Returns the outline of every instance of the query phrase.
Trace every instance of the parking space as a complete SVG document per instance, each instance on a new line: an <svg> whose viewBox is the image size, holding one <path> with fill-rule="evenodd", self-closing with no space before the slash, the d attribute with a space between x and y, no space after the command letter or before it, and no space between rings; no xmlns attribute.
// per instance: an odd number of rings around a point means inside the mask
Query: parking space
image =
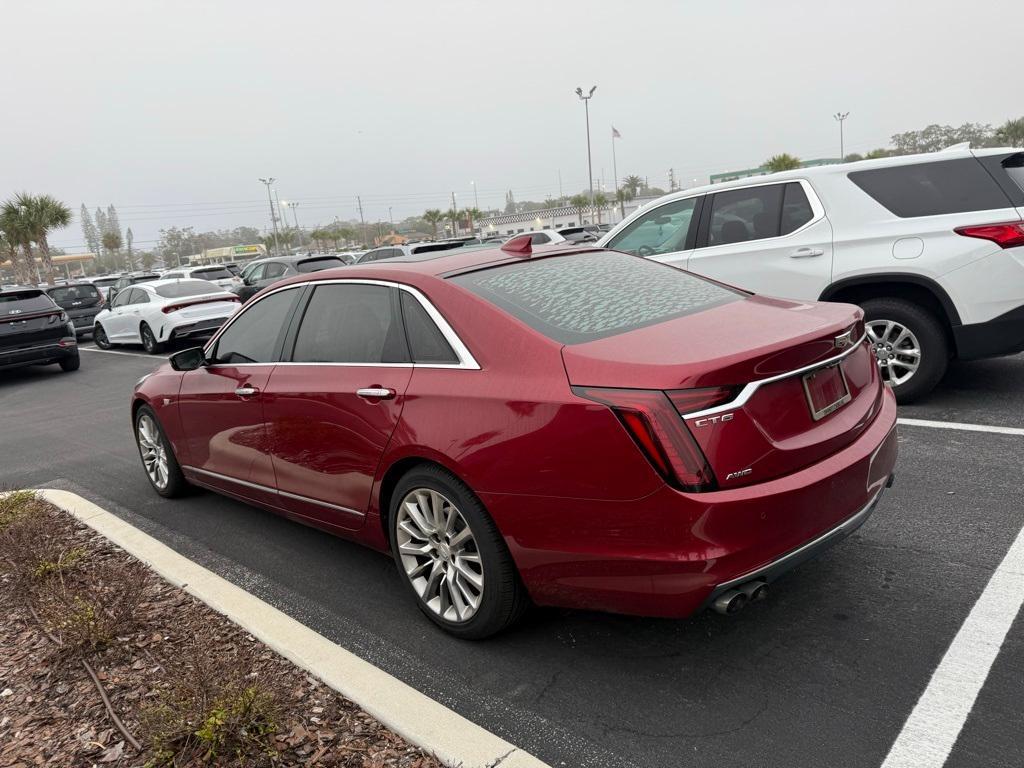
<svg viewBox="0 0 1024 768"><path fill-rule="evenodd" d="M457 711L556 766L862 766L881 765L954 638L1021 528L1022 436L902 426L897 481L866 525L847 541L779 581L770 598L731 618L707 612L688 621L660 621L570 611L536 610L515 630L479 644L456 641L426 622L405 595L389 558L207 492L174 502L160 499L149 488L130 437L126 408L132 384L160 361L128 347L120 355L88 354L75 375L43 368L5 373L0 380L0 451L6 485L64 486L98 503ZM1017 617L948 762L948 766L1019 766L1024 740L1019 699L1024 663L1024 623ZM946 384L925 404L901 409L902 417L1024 428L1024 356L955 366Z"/></svg>

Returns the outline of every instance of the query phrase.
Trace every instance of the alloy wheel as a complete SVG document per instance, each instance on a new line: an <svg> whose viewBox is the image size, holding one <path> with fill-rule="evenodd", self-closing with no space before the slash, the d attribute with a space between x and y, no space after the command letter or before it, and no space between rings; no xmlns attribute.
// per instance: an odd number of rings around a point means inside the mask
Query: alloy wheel
<svg viewBox="0 0 1024 768"><path fill-rule="evenodd" d="M159 489L164 489L167 485L169 477L168 458L159 429L152 417L145 413L138 419L137 430L137 439L142 460L146 471L152 483Z"/></svg>
<svg viewBox="0 0 1024 768"><path fill-rule="evenodd" d="M866 322L866 330L871 347L884 381L891 386L898 386L907 382L917 371L921 362L921 346L917 338L911 330L898 322L884 319L875 319Z"/></svg>
<svg viewBox="0 0 1024 768"><path fill-rule="evenodd" d="M448 498L430 488L417 488L408 493L399 505L396 523L396 540L402 566L413 588L427 607L442 619L455 623L466 623L477 613L483 597L484 577L480 552L474 535L465 517Z"/></svg>

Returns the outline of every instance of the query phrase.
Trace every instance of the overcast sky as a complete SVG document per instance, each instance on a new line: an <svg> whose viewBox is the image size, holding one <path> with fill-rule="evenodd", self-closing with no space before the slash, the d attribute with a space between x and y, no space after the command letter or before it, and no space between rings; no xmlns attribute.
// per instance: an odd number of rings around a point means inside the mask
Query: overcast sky
<svg viewBox="0 0 1024 768"><path fill-rule="evenodd" d="M52 193L74 208L114 204L142 247L153 245L161 227L193 225L198 231L242 225L269 226L265 190L256 177L275 175L280 198L299 200L299 221L304 227L357 216L355 195L361 195L368 220L402 217L449 204L454 190L461 206L472 203L475 180L481 207L502 205L509 187L519 200L558 195L559 171L566 195L587 186L584 115L573 89L598 84L591 106L594 175L612 189L611 125L617 128L618 177L634 172L665 188L670 166L686 187L713 172L755 166L782 150L807 158L838 155L837 110L848 111L846 151L866 151L886 144L891 134L933 123L1000 122L1024 113L1019 91L1019 45L999 33L1022 28L1024 3L989 0L961 3L862 0L858 3L719 0L700 2L523 1L510 3L390 1L201 2L1 0L3 73L0 82L0 199L20 190ZM84 242L77 221L52 241L73 251Z"/></svg>

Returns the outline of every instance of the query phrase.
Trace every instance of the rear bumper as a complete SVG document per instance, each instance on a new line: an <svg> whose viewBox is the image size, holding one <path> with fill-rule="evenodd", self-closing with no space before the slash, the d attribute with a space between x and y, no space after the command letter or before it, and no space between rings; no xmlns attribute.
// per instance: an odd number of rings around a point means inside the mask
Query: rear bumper
<svg viewBox="0 0 1024 768"><path fill-rule="evenodd" d="M480 495L503 533L530 595L538 604L661 617L685 617L700 609L716 594L734 584L759 576L769 580L838 542L866 520L893 474L897 451L895 399L887 388L880 412L856 442L821 461L792 474L752 486L692 495L664 487L645 498L630 502ZM545 527L517 525L517 518L545 519Z"/></svg>
<svg viewBox="0 0 1024 768"><path fill-rule="evenodd" d="M173 327L163 326L161 330L161 338L170 341L182 339L201 339L210 337L227 321L228 317L219 317L178 325Z"/></svg>
<svg viewBox="0 0 1024 768"><path fill-rule="evenodd" d="M99 307L92 310L66 311L75 328L76 334L80 336L83 335L92 334L96 315L101 311Z"/></svg>
<svg viewBox="0 0 1024 768"><path fill-rule="evenodd" d="M78 349L76 341L72 338L66 338L58 342L41 344L15 349L0 349L0 369L13 368L35 365L53 364L78 355Z"/></svg>
<svg viewBox="0 0 1024 768"><path fill-rule="evenodd" d="M958 359L970 360L1018 353L1024 350L1024 305L984 322L953 327Z"/></svg>

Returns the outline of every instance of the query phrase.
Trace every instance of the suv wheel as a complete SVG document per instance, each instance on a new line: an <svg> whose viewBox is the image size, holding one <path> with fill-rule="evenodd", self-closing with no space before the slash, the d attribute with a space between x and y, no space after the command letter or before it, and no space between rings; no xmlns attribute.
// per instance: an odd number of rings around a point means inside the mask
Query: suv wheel
<svg viewBox="0 0 1024 768"><path fill-rule="evenodd" d="M75 349L74 354L59 361L60 368L65 372L77 371L80 367L80 355L77 349Z"/></svg>
<svg viewBox="0 0 1024 768"><path fill-rule="evenodd" d="M877 361L884 382L892 387L899 403L910 403L930 393L945 374L949 358L949 347L945 331L941 323L931 312L919 305L903 299L885 297L867 300L861 305L865 313L865 324L869 343Z"/></svg>
<svg viewBox="0 0 1024 768"><path fill-rule="evenodd" d="M481 503L469 488L448 471L436 466L423 466L412 470L401 479L393 492L389 520L390 541L395 560L403 580L415 596L420 609L434 622L453 635L468 639L480 639L499 632L516 621L527 607L527 597L502 536Z"/></svg>

